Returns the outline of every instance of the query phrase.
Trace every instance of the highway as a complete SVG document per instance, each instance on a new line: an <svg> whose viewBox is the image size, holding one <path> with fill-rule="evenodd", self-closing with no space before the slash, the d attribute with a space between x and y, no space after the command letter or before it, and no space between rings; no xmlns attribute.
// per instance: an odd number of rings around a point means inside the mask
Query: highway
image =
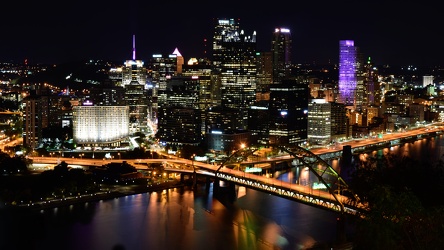
<svg viewBox="0 0 444 250"><path fill-rule="evenodd" d="M342 151L344 145L349 145L354 148L365 146L374 145L378 143L393 140L405 138L411 136L416 136L420 134L425 134L433 132L437 132L439 131L444 132L444 127L440 126L430 126L426 127L422 127L410 130L402 131L404 132L399 132L389 133L383 134L382 138L378 138L356 139L344 142L339 143L336 145L328 147L311 148L310 151L317 155L335 152Z"/></svg>
<svg viewBox="0 0 444 250"><path fill-rule="evenodd" d="M124 161L134 166L138 169L146 169L145 163L170 163L180 165L193 165L198 168L204 168L215 171L219 168L219 165L215 165L188 159L185 159L170 155L164 154L163 155L169 158L161 159L97 159L66 157L42 157L38 156L34 157L28 157L36 163L58 164L63 161L70 165L101 166L112 162L117 163L121 163ZM444 131L444 127L436 126L430 126L398 133L384 134L382 138L373 138L354 140L341 143L335 147L315 148L310 149L311 152L317 155L334 152L342 151L343 145L350 145L352 148L371 145L390 140L394 140L416 135L429 133L431 132ZM271 162L275 161L279 158L273 159L260 159L259 163L264 161ZM19 143L19 140L8 143L10 144ZM248 163L255 163L250 158Z"/></svg>

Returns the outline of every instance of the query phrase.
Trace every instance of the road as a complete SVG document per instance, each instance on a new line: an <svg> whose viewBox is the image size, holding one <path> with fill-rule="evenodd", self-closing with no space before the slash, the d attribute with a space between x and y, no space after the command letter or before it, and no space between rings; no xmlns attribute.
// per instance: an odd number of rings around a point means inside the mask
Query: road
<svg viewBox="0 0 444 250"><path fill-rule="evenodd" d="M318 148L311 148L310 151L317 155L322 154L340 151L342 151L344 145L349 145L353 148L375 144L386 141L399 139L411 136L415 136L419 134L426 134L431 132L444 131L444 127L440 126L429 126L427 127L423 127L411 130L400 132L391 133L383 134L382 138L357 139L340 143L338 145L334 146Z"/></svg>
<svg viewBox="0 0 444 250"><path fill-rule="evenodd" d="M21 138L14 139L16 140L9 141L5 140L5 141L0 142L0 149L3 153L5 151L5 147L9 147L17 145L19 145L23 144L23 138L19 137Z"/></svg>

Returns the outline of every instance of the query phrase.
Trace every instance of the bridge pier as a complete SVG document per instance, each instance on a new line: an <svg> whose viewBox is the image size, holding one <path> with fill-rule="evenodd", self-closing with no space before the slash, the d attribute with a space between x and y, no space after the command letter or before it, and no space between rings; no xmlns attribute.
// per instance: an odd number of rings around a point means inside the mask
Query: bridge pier
<svg viewBox="0 0 444 250"><path fill-rule="evenodd" d="M193 170L193 177L192 175L193 182L192 187L195 188L197 187L197 174L194 168Z"/></svg>
<svg viewBox="0 0 444 250"><path fill-rule="evenodd" d="M206 192L209 192L210 187L211 183L211 179L208 175L206 178L205 184L205 188Z"/></svg>
<svg viewBox="0 0 444 250"><path fill-rule="evenodd" d="M337 217L337 222L336 220L337 226L337 243L340 244L346 243L346 231L345 227L346 223L346 215L342 213Z"/></svg>
<svg viewBox="0 0 444 250"><path fill-rule="evenodd" d="M213 195L216 197L227 199L231 202L232 202L235 200L236 196L236 184L231 182L225 181L223 181L224 184L225 185L221 186L221 180L219 179L215 179L213 186Z"/></svg>
<svg viewBox="0 0 444 250"><path fill-rule="evenodd" d="M216 194L217 194L220 188L219 180L220 182L220 180L216 178L213 184L213 193Z"/></svg>

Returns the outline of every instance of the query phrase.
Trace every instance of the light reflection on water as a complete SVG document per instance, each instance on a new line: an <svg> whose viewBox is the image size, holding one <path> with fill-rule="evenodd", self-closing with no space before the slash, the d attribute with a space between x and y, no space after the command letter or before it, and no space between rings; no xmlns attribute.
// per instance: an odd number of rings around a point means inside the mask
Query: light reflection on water
<svg viewBox="0 0 444 250"><path fill-rule="evenodd" d="M441 135L436 137L426 138L412 142L405 143L400 145L396 145L389 148L379 149L381 150L376 150L368 154L360 154L360 160L366 160L369 156L378 157L385 157L389 155L401 157L409 157L413 159L418 160L420 163L427 162L434 164L443 159L444 149L442 141L443 141L443 135Z"/></svg>
<svg viewBox="0 0 444 250"><path fill-rule="evenodd" d="M212 188L207 193L203 186L194 191L190 189L173 189L160 192L146 193L85 204L39 211L32 215L14 215L18 218L11 220L9 226L14 225L15 231L10 228L7 234L23 234L22 228L28 228L29 242L19 242L26 249L103 250L111 249L118 245L123 246L125 250L151 249L294 249L310 246L316 242L334 242L336 235L336 214L323 210L250 189L243 190L244 195L231 202L213 198ZM3 219L4 213L0 213L0 219ZM18 246L16 241L14 246Z"/></svg>

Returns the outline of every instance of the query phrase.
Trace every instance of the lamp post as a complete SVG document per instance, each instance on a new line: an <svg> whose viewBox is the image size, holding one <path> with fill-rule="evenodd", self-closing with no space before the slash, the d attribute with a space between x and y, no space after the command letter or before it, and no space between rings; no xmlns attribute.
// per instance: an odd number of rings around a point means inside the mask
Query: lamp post
<svg viewBox="0 0 444 250"><path fill-rule="evenodd" d="M195 172L195 171L194 168L195 170L194 165L194 160L196 155L194 153L191 158L192 162L193 171Z"/></svg>
<svg viewBox="0 0 444 250"><path fill-rule="evenodd" d="M194 160L195 154L193 154L191 160L192 160L193 176L193 187L196 187L197 185L197 176L194 165Z"/></svg>

